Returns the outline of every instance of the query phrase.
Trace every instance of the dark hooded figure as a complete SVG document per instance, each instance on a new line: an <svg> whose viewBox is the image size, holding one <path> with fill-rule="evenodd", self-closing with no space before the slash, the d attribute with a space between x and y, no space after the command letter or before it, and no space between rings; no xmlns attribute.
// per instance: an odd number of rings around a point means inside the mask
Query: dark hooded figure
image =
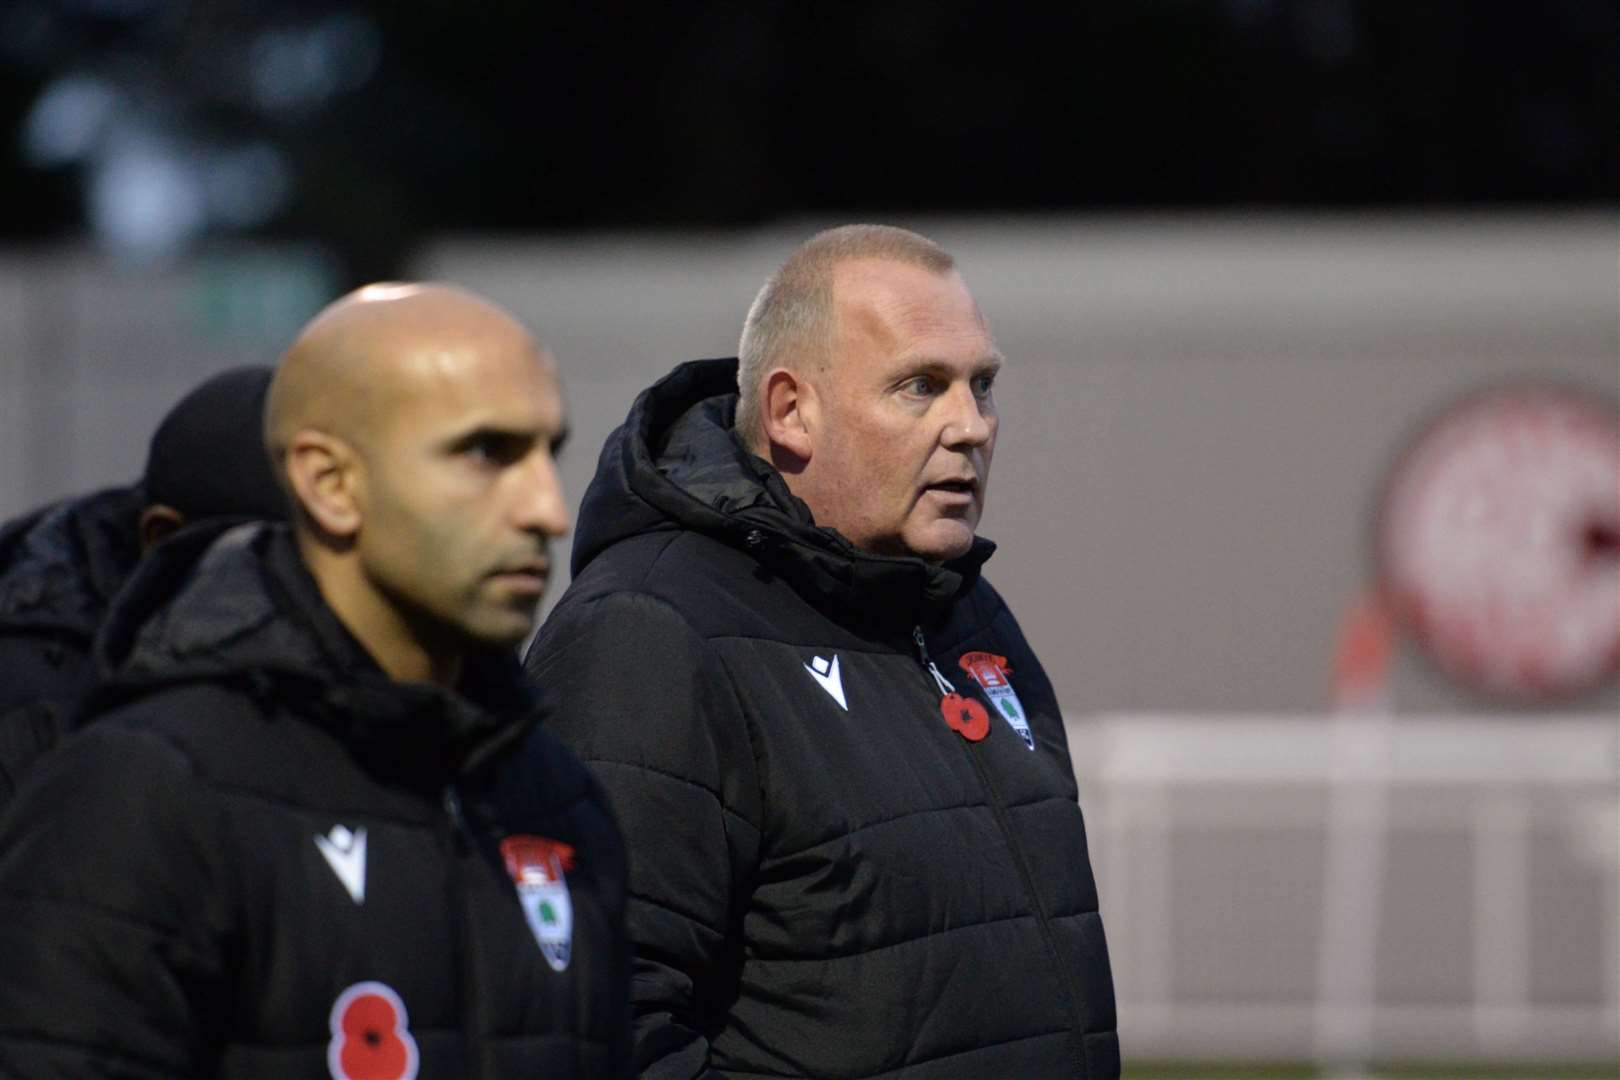
<svg viewBox="0 0 1620 1080"><path fill-rule="evenodd" d="M0 527L0 808L9 800L24 771L65 733L75 700L87 686L89 646L115 594L129 578L144 553L188 523L212 519L283 519L284 503L262 444L262 414L273 369L250 365L216 374L186 394L168 413L152 436L144 475L136 483L50 504Z"/></svg>

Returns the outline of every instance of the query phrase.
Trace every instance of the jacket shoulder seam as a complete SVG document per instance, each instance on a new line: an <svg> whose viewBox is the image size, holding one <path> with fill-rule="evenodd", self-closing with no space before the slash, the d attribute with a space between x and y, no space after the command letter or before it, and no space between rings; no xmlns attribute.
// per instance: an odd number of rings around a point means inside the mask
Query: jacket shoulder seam
<svg viewBox="0 0 1620 1080"><path fill-rule="evenodd" d="M689 777L642 763L615 758L595 758L582 759L590 766L610 766L636 770L681 784L695 788L711 797L724 814L741 822L750 829L759 832L758 827L725 803L722 793Z"/></svg>
<svg viewBox="0 0 1620 1080"><path fill-rule="evenodd" d="M667 912L689 922L693 923L719 938L725 938L726 934L724 930L711 925L705 920L688 911L674 905L667 900L655 897L634 889L626 889L627 897Z"/></svg>
<svg viewBox="0 0 1620 1080"><path fill-rule="evenodd" d="M640 578L636 583L637 592L642 591L658 565L669 551L681 537L685 535L685 531L677 531L664 538L658 549L649 560Z"/></svg>

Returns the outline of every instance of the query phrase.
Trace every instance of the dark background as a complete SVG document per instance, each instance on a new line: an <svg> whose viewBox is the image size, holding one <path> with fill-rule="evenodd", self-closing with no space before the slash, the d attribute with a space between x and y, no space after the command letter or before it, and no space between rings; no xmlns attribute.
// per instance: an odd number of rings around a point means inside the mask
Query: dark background
<svg viewBox="0 0 1620 1080"><path fill-rule="evenodd" d="M1488 5L1454 0L1119 0L1033 14L1025 6L958 3L536 3L339 5L260 0L0 0L0 242L18 244L84 233L94 177L140 131L185 174L224 148L253 147L246 172L280 179L245 212L204 208L176 237L135 251L146 257L222 233L320 241L352 282L395 273L419 237L451 230L553 232L625 226L641 230L754 226L783 216L1311 207L1560 206L1614 202L1620 182L1620 5L1593 0ZM93 80L111 105L72 152L39 150L40 103L65 80Z"/></svg>

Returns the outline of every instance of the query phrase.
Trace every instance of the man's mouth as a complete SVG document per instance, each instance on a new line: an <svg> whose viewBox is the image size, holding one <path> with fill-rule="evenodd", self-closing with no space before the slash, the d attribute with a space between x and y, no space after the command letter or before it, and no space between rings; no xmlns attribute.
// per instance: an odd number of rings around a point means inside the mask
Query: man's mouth
<svg viewBox="0 0 1620 1080"><path fill-rule="evenodd" d="M548 560L532 560L497 569L491 576L516 588L520 591L542 592L549 579L550 566Z"/></svg>
<svg viewBox="0 0 1620 1080"><path fill-rule="evenodd" d="M931 496L938 510L949 514L968 513L977 505L979 487L975 480L960 478L952 478L929 483L924 488L924 494Z"/></svg>

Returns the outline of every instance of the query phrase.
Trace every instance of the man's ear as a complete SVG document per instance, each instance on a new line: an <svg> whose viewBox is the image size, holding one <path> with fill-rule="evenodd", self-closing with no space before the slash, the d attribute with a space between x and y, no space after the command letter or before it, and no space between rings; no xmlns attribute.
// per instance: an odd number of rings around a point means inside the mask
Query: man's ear
<svg viewBox="0 0 1620 1080"><path fill-rule="evenodd" d="M144 508L138 518L137 531L141 550L143 555L184 526L186 522L185 516L178 510L166 504L156 503Z"/></svg>
<svg viewBox="0 0 1620 1080"><path fill-rule="evenodd" d="M341 438L314 429L302 429L292 436L285 452L285 468L290 486L301 509L321 532L335 538L351 539L359 532L362 521L362 471L360 459L353 446Z"/></svg>
<svg viewBox="0 0 1620 1080"><path fill-rule="evenodd" d="M816 434L819 430L819 410L813 389L800 373L784 368L776 368L767 375L762 388L762 421L767 442L774 451L783 451L798 463L800 468L812 458Z"/></svg>

